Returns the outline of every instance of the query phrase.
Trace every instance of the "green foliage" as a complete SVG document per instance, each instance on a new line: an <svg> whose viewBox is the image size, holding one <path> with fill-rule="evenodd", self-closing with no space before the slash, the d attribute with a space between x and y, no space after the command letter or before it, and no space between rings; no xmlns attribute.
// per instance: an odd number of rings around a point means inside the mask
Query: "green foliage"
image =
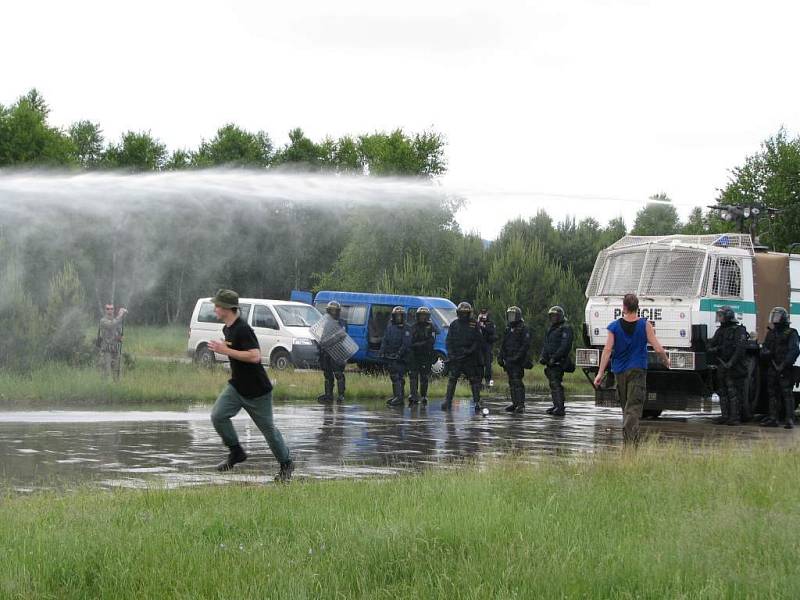
<svg viewBox="0 0 800 600"><path fill-rule="evenodd" d="M361 136L358 140L360 159L365 171L372 175L409 176L425 176L430 177L442 174L447 169L444 157L444 138L439 134L432 132L426 132L409 137L399 128L389 134L377 133Z"/></svg>
<svg viewBox="0 0 800 600"><path fill-rule="evenodd" d="M0 166L53 166L72 165L77 162L75 147L71 139L57 128L51 127L46 123L49 109L38 91L34 89L24 96L20 97L15 104L8 108L0 106Z"/></svg>
<svg viewBox="0 0 800 600"><path fill-rule="evenodd" d="M539 240L526 241L522 235L515 233L505 240L493 260L487 278L477 286L477 305L488 307L494 315L504 315L508 306L517 305L523 310L523 316L531 331L535 351L541 347L548 323L547 310L556 303L562 306L574 327L578 330L583 320L583 305L585 301L582 287L569 268L564 269L548 253Z"/></svg>
<svg viewBox="0 0 800 600"><path fill-rule="evenodd" d="M61 360L76 363L91 355L91 349L86 345L85 332L88 320L84 311L85 303L84 291L77 270L72 262L67 261L62 270L51 279L47 305L42 326L45 341L44 356L53 360Z"/></svg>
<svg viewBox="0 0 800 600"><path fill-rule="evenodd" d="M104 140L100 126L87 120L75 122L69 129L69 136L75 149L75 156L80 166L88 169L98 166L103 156Z"/></svg>
<svg viewBox="0 0 800 600"><path fill-rule="evenodd" d="M666 194L660 193L652 196L646 207L638 211L631 233L635 235L650 236L677 234L680 229L680 221L677 211Z"/></svg>
<svg viewBox="0 0 800 600"><path fill-rule="evenodd" d="M167 153L166 146L161 143L148 132L136 132L128 131L123 135L120 143L109 146L104 155L103 160L104 167L122 169L134 172L149 171L157 171L162 169L166 163Z"/></svg>
<svg viewBox="0 0 800 600"><path fill-rule="evenodd" d="M0 329L3 333L0 337L0 365L17 372L29 372L43 355L43 342L41 314L25 289L15 260L6 254L2 257L4 261L0 271Z"/></svg>
<svg viewBox="0 0 800 600"><path fill-rule="evenodd" d="M226 124L218 130L213 140L202 142L199 149L192 158L192 165L196 167L223 166L256 167L265 167L270 164L273 152L273 144L267 133L263 131L254 133L244 130L233 124Z"/></svg>

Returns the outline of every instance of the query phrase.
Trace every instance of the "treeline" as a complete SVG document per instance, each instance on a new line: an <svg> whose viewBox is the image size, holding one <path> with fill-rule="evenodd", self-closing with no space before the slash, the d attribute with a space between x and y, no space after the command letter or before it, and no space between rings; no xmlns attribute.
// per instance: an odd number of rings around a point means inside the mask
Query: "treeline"
<svg viewBox="0 0 800 600"><path fill-rule="evenodd" d="M106 141L100 124L87 120L76 121L65 130L48 123L49 107L40 93L34 88L8 107L0 105L0 167L27 167L34 166L102 170L112 169L131 172L166 171L207 168L218 166L281 169L310 172L321 171L351 174L434 177L445 172L444 139L439 133L429 131L408 135L401 130L335 138L327 137L319 142L311 141L299 127L289 132L289 142L277 147L266 131L250 132L232 124L224 124L210 140L202 140L197 149L175 149L170 152L165 145L148 131L127 131L116 141Z"/></svg>
<svg viewBox="0 0 800 600"><path fill-rule="evenodd" d="M508 305L520 305L540 344L549 306L560 303L576 327L582 323L585 290L597 253L628 232L621 217L602 224L593 219L555 221L543 211L532 218L510 221L492 243L459 229L455 215L464 202L427 181L445 170L442 138L436 134L376 134L315 143L298 133L278 150L264 133L248 133L230 124L178 161L164 150L154 153L149 134L133 134L107 146L78 123L65 132L48 124L46 104L34 91L0 112L0 165L16 167L0 179L0 328L8 334L0 346L0 364L11 365L23 350L36 349L21 365L40 357L74 361L86 354L71 332L85 332L106 301L129 307L131 323L187 324L195 300L225 286L238 290L243 296L287 298L292 289L327 289L435 295L489 307L500 322ZM723 204L761 203L784 210L777 219L763 222L762 241L782 251L800 238L800 142L781 131L736 169L717 200ZM666 195L658 194L635 217L631 233L646 235L734 231L736 224L720 219L718 211L698 209L683 223ZM37 171L33 179L18 169L46 165L91 172L79 178ZM288 175L283 166L290 163L305 173ZM148 170L170 171L154 178L141 175ZM250 167L200 171L208 166ZM74 348L78 357L58 352L62 348ZM400 180L375 175L414 175Z"/></svg>

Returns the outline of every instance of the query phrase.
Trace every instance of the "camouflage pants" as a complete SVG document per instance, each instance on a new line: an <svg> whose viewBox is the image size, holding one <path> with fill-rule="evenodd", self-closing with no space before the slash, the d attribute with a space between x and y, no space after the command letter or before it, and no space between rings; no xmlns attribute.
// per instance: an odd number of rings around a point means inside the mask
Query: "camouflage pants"
<svg viewBox="0 0 800 600"><path fill-rule="evenodd" d="M120 356L119 352L105 351L100 352L100 366L101 374L107 378L112 376L115 380L119 378L120 370Z"/></svg>
<svg viewBox="0 0 800 600"><path fill-rule="evenodd" d="M625 445L638 444L639 440L639 424L644 409L646 390L646 370L633 368L623 372L615 374L617 383L617 395L623 411L623 438Z"/></svg>

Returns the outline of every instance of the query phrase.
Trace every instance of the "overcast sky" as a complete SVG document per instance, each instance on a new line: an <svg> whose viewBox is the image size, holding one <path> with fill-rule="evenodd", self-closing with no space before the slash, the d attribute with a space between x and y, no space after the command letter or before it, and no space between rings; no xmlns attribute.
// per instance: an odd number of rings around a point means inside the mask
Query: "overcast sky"
<svg viewBox="0 0 800 600"><path fill-rule="evenodd" d="M506 220L544 208L554 216L594 216L602 222L622 214L629 222L650 194L667 192L685 216L692 206L710 204L729 172L782 125L794 136L800 129L800 79L798 75L800 2L596 0L535 2L405 1L204 2L94 1L7 2L0 11L4 24L0 44L0 103L8 104L31 87L38 87L52 107L51 122L64 127L81 118L100 122L108 139L117 139L123 131L148 129L171 148L192 148L226 122L268 131L278 145L286 142L289 129L300 125L312 139L403 127L410 133L432 127L446 136L449 170L441 184L464 194L470 202L458 217L463 227L493 239Z"/></svg>

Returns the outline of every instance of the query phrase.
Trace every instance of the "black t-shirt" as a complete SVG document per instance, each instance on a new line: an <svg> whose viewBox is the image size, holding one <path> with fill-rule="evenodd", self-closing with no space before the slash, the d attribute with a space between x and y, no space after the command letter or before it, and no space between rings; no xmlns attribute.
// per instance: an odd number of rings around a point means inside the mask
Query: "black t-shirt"
<svg viewBox="0 0 800 600"><path fill-rule="evenodd" d="M619 318L620 324L624 332L630 337L635 332L638 321L629 322L622 318Z"/></svg>
<svg viewBox="0 0 800 600"><path fill-rule="evenodd" d="M261 363L248 363L229 357L232 377L229 382L243 398L251 399L262 396L272 391L272 385ZM237 318L231 326L224 326L223 333L228 347L234 350L244 351L259 348L258 340L252 328L241 318Z"/></svg>

